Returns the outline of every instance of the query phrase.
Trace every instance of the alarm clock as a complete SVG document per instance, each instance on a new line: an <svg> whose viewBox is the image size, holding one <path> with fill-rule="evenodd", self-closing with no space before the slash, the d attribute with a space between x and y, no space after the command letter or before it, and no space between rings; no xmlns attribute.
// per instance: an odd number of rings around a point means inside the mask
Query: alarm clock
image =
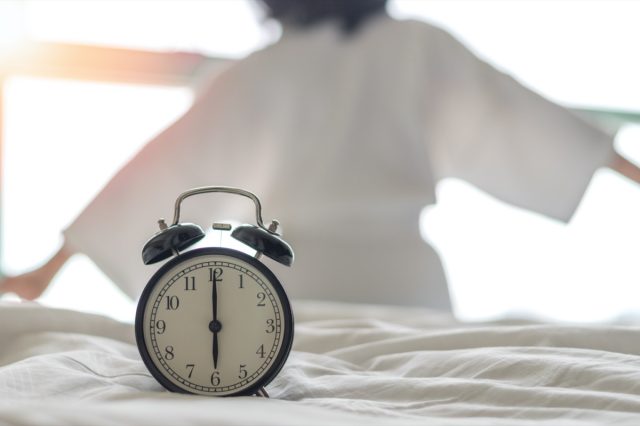
<svg viewBox="0 0 640 426"><path fill-rule="evenodd" d="M292 346L294 321L289 301L284 289L277 277L260 259L264 256L289 267L295 258L291 246L283 240L278 232L279 223L275 220L267 227L263 224L261 203L253 193L239 188L211 186L192 189L180 194L175 203L173 223L168 227L163 219L159 219L160 231L149 239L141 252L144 264L153 264L170 258L151 278L144 289L138 303L135 322L136 341L142 360L155 379L169 391L210 396L256 395L268 397L265 386L272 381L285 364ZM206 247L186 250L205 236L203 229L194 223L180 223L180 208L182 201L188 197L208 193L228 193L247 197L254 202L256 213L256 225L245 224L233 227L229 224L214 223L213 228L222 232L230 231L232 237L256 251L255 257L228 247Z"/></svg>

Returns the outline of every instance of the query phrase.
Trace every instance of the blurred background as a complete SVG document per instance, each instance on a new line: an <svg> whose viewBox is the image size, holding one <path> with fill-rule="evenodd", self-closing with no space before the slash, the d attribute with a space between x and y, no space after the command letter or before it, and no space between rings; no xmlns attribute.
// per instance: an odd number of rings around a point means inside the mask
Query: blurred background
<svg viewBox="0 0 640 426"><path fill-rule="evenodd" d="M141 146L188 108L203 76L278 39L280 32L276 24L264 22L261 11L248 0L176 1L5 1L0 1L0 67L1 191L0 264L4 274L16 274L39 265L58 249L61 242L60 230L69 224L94 195ZM421 222L422 235L440 252L450 283L455 313L463 320L485 320L511 316L581 322L632 320L640 314L640 189L614 173L603 169L597 173L574 219L567 225L505 205L461 181L445 180L438 187L439 204L424 209ZM588 115L609 128L618 128L617 149L640 163L640 56L636 53L640 32L640 1L469 1L391 0L388 11L396 18L425 20L448 30L484 59L550 99ZM66 265L42 298L40 303L106 314L119 319L132 320L135 307L86 257L78 255ZM118 232L118 223L104 223L114 231Z"/></svg>

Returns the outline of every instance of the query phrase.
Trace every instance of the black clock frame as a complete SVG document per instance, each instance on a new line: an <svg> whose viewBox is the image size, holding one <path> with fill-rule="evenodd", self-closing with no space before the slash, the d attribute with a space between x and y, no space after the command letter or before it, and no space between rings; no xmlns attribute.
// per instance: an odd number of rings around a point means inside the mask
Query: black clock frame
<svg viewBox="0 0 640 426"><path fill-rule="evenodd" d="M292 346L294 334L294 320L289 300L282 285L273 272L265 265L257 259L237 250L221 247L206 247L188 251L180 254L163 265L151 278L145 287L138 302L135 320L135 333L138 350L147 368L158 382L164 387L170 391L178 393L191 394L206 396L241 396L254 395L263 387L267 386L280 372L288 358ZM239 392L225 395L206 395L190 392L176 385L165 377L152 360L144 339L144 315L147 302L159 279L167 273L170 269L187 260L204 255L222 255L232 257L250 264L261 272L271 284L280 300L283 309L284 331L282 336L283 342L274 362L267 372L251 386Z"/></svg>

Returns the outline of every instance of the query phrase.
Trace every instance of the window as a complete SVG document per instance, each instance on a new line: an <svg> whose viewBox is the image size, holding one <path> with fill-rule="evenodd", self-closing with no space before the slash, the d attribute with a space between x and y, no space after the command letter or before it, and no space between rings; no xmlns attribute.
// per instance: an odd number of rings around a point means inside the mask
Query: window
<svg viewBox="0 0 640 426"><path fill-rule="evenodd" d="M20 41L28 40L82 52L97 51L109 57L80 76L78 67L67 67L66 71L30 73L17 70L10 74L3 87L2 268L12 274L38 265L58 247L60 229L66 226L116 170L146 141L186 110L191 100L190 84L197 83L197 67L209 57L239 58L275 40L278 28L260 25L260 12L252 2L235 0L199 1L136 1L118 2L95 0L88 2L66 1L0 1L0 61L21 48ZM611 319L640 308L636 242L640 240L640 189L611 172L599 171L571 225L566 226L503 204L458 181L445 181L439 186L439 205L425 209L422 222L424 235L441 252L448 273L457 315L464 319L489 319L506 313L535 315L565 320L588 321ZM621 1L497 1L491 0L429 1L395 0L388 7L395 17L424 19L446 28L486 59L553 100L572 107L640 112L640 65L635 54L640 27L636 24L640 3ZM63 270L42 301L52 305L93 311L132 320L133 306L86 258L78 257ZM640 126L628 125L618 134L618 147L640 163ZM161 73L122 77L123 56L145 58L147 72L161 67ZM185 67L169 67L164 53L174 51L191 52Z"/></svg>
<svg viewBox="0 0 640 426"><path fill-rule="evenodd" d="M150 138L165 127L186 109L191 101L191 91L186 88L146 86L21 77L12 77L5 84L5 139L2 156L4 172L2 194L2 270L11 275L32 268L53 254L60 245L60 230L67 226L116 171ZM76 256L61 272L41 301L51 305L97 311L121 318L129 317L132 312L130 302L84 257Z"/></svg>

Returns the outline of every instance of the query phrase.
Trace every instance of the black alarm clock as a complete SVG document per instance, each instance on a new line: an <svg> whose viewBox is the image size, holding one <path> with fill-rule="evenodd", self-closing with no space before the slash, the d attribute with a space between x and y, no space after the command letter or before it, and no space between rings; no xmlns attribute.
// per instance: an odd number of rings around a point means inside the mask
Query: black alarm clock
<svg viewBox="0 0 640 426"><path fill-rule="evenodd" d="M171 258L153 275L144 289L138 304L135 322L136 341L141 356L146 366L157 381L170 391L210 396L254 395L268 396L265 386L272 381L285 364L292 346L294 322L289 300L281 283L270 269L259 259L263 255L289 267L294 261L293 249L278 234L278 222L274 220L268 228L263 224L260 201L253 193L237 188L211 186L192 189L181 194L176 200L173 223L169 226L159 219L160 229L144 246L142 256L144 264L151 264ZM187 197L206 193L229 193L248 197L254 202L256 211L256 225L241 225L234 228L230 224L213 223L213 229L232 232L230 236L256 250L255 257L227 247L208 247L186 250L205 236L203 229L196 224L179 223L180 205Z"/></svg>

